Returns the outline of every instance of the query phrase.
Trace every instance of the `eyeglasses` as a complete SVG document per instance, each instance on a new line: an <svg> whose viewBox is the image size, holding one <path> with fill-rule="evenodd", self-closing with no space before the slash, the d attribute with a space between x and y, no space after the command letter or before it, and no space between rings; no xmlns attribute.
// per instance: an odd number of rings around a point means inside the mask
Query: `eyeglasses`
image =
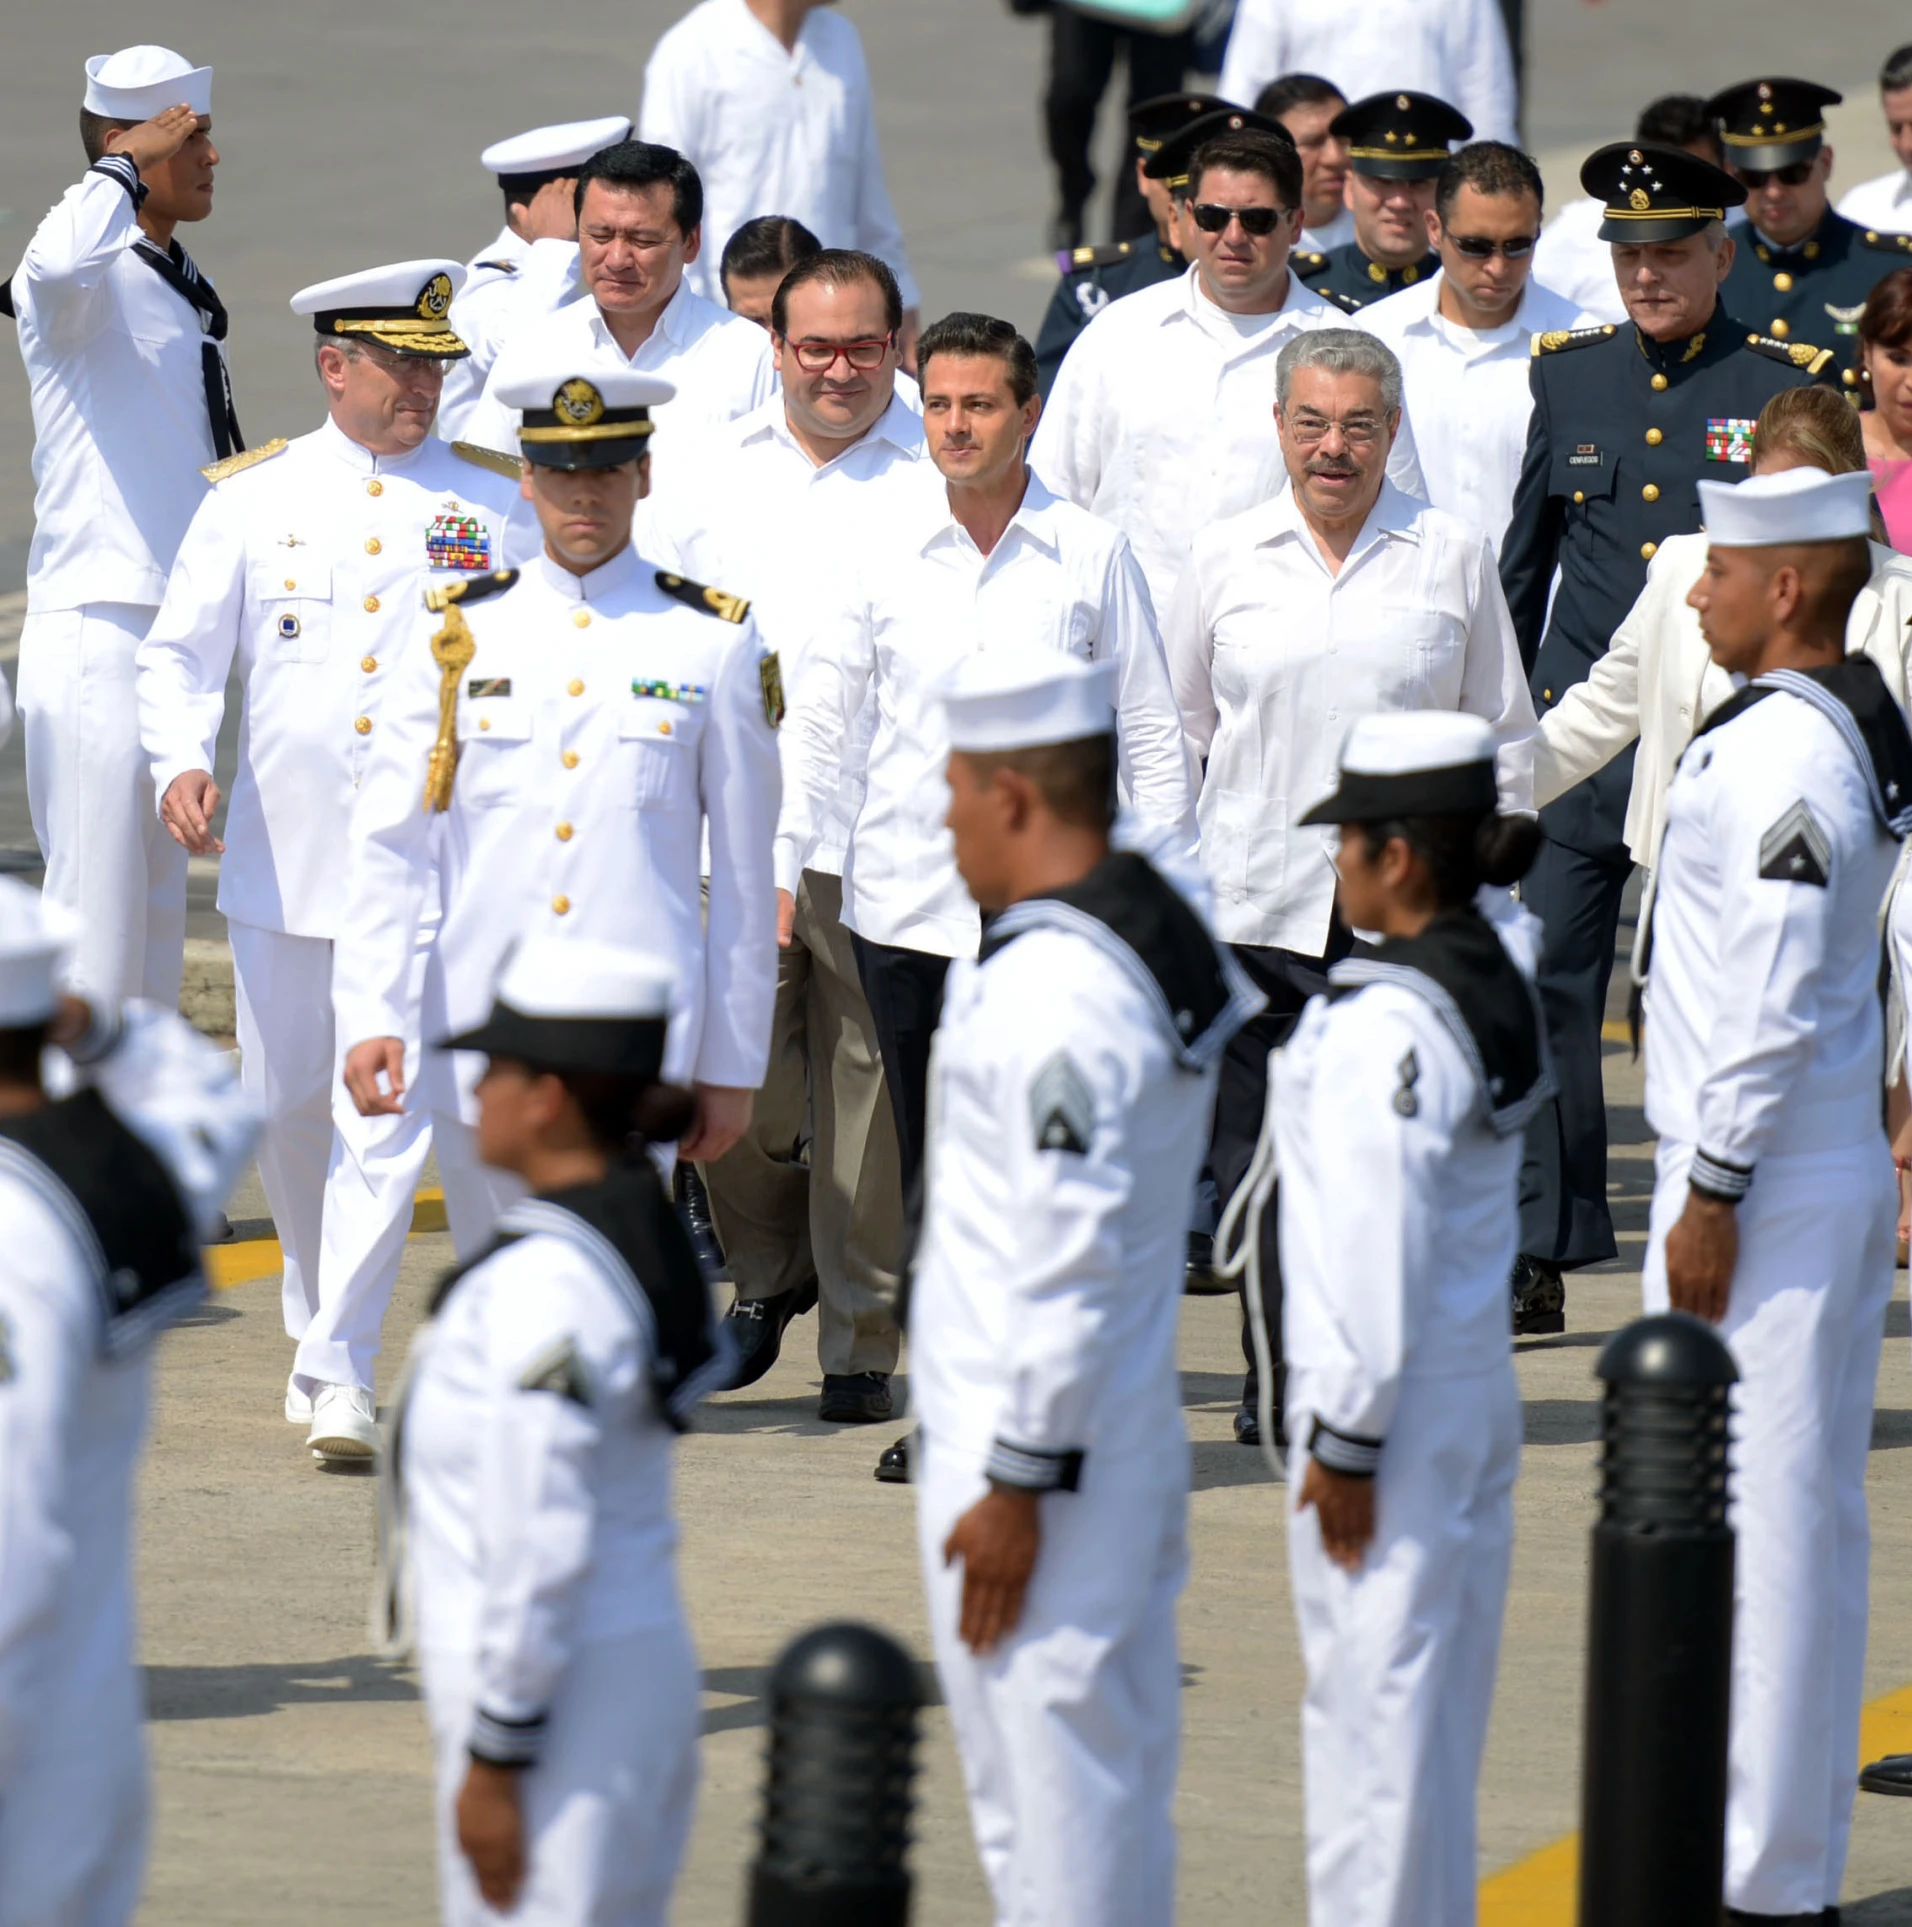
<svg viewBox="0 0 1912 1927"><path fill-rule="evenodd" d="M1225 233L1232 220L1239 220L1245 233L1254 238L1265 238L1274 232L1278 224L1287 217L1291 210L1267 206L1232 207L1205 203L1193 205L1190 210L1197 227L1205 233L1219 235Z"/></svg>
<svg viewBox="0 0 1912 1927"><path fill-rule="evenodd" d="M1806 159L1777 169L1763 170L1740 168L1735 170L1739 178L1749 189L1758 190L1775 180L1784 185L1796 187L1805 184L1812 174L1814 159Z"/></svg>
<svg viewBox="0 0 1912 1927"><path fill-rule="evenodd" d="M1456 235L1444 229L1445 239L1464 257L1477 260L1489 260L1497 254L1510 261L1523 259L1530 255L1537 243L1537 237L1532 235L1499 241L1485 237Z"/></svg>
<svg viewBox="0 0 1912 1927"><path fill-rule="evenodd" d="M1348 446L1355 449L1370 446L1384 433L1384 422L1372 416L1360 415L1337 421L1310 414L1300 414L1286 420L1288 433L1298 445L1312 447L1324 441L1331 430L1338 428Z"/></svg>
<svg viewBox="0 0 1912 1927"><path fill-rule="evenodd" d="M851 369L861 372L871 372L882 364L894 339L891 333L881 337L863 338L841 343L817 340L786 341L802 370L811 373L825 373L832 369L839 358L847 362Z"/></svg>

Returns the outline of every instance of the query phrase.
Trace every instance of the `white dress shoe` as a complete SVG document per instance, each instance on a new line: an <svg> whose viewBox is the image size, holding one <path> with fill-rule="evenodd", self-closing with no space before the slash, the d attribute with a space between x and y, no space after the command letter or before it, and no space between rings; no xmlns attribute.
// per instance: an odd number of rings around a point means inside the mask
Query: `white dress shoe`
<svg viewBox="0 0 1912 1927"><path fill-rule="evenodd" d="M299 1389L297 1378L295 1374L288 1377L284 1405L284 1417L287 1423L309 1426L313 1420L314 1410L312 1397Z"/></svg>
<svg viewBox="0 0 1912 1927"><path fill-rule="evenodd" d="M308 1443L316 1459L364 1461L376 1457L381 1447L372 1391L357 1386L323 1385L313 1401L313 1421Z"/></svg>

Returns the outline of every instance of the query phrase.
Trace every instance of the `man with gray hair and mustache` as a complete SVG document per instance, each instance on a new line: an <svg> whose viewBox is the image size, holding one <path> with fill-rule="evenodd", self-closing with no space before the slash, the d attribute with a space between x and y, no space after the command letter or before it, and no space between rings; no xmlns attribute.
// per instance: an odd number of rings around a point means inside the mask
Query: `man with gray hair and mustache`
<svg viewBox="0 0 1912 1927"><path fill-rule="evenodd" d="M1263 1123L1268 1052L1286 1040L1309 997L1327 988L1327 972L1357 941L1335 917L1331 842L1321 830L1298 827L1302 812L1334 788L1337 751L1349 727L1363 714L1410 709L1462 710L1483 717L1496 731L1502 810L1531 809L1532 703L1487 533L1406 494L1387 478L1388 457L1403 420L1401 367L1388 347L1365 332L1334 327L1294 335L1276 357L1275 423L1290 488L1197 533L1163 631L1185 737L1205 773L1197 806L1204 860L1216 893L1216 926L1268 1003L1231 1042L1222 1066L1211 1162L1224 1199L1242 1182ZM1270 1338L1278 1345L1282 1319L1273 1211L1261 1230L1263 1292ZM1246 1443L1259 1437L1257 1372L1245 1341L1250 1368L1235 1432ZM1282 1394L1278 1369L1268 1402L1278 1434Z"/></svg>

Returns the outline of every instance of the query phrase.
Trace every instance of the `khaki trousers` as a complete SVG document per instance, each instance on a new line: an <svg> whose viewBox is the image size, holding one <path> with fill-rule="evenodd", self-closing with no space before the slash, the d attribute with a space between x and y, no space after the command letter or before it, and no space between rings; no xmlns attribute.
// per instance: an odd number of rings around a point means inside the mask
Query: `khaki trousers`
<svg viewBox="0 0 1912 1927"><path fill-rule="evenodd" d="M714 1221L742 1301L766 1299L816 1281L819 1299L818 1363L826 1376L895 1370L901 1338L893 1314L902 1236L902 1195L896 1134L871 1015L860 984L849 934L841 922L842 880L822 872L806 871L799 882L793 943L781 953L769 1065L748 1133L727 1155L703 1169ZM798 1155L807 1124L810 1141L808 1164Z"/></svg>

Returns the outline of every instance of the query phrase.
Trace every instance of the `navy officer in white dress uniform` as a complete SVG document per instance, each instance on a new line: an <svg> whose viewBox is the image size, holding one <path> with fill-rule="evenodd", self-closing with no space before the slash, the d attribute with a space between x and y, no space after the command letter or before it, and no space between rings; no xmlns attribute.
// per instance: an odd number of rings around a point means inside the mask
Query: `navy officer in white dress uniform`
<svg viewBox="0 0 1912 1927"><path fill-rule="evenodd" d="M671 1492L673 1440L693 1402L724 1375L703 1275L646 1148L675 1138L694 1110L689 1092L661 1082L675 970L652 954L539 935L515 951L486 1022L452 1041L488 1058L479 1086L479 1150L530 1190L504 1214L485 1253L447 1278L417 1343L390 1451L387 1563L386 1636L417 1647L437 1762L441 1904L446 1927L508 1921L527 1927L661 1927L693 1815L700 1697L698 1663L678 1590Z"/></svg>
<svg viewBox="0 0 1912 1927"><path fill-rule="evenodd" d="M916 1481L920 1548L934 1645L999 1927L1161 1927L1173 1917L1180 1679L1174 1614L1187 1569L1188 1458L1175 1358L1188 1200L1203 1152L1222 1048L1260 999L1188 902L1140 853L1110 847L1116 760L1114 664L987 652L965 660L947 682L949 816L958 868L989 920L978 960L955 962L932 1059L925 1219L909 1323L922 1442Z"/></svg>
<svg viewBox="0 0 1912 1927"><path fill-rule="evenodd" d="M1695 733L1671 781L1645 937L1646 1115L1660 1139L1643 1286L1647 1311L1684 1310L1716 1323L1740 1370L1731 1483L1737 1548L1725 1883L1730 1921L1818 1920L1839 1901L1854 1791L1868 1602L1869 1527L1863 1486L1884 1314L1894 1275L1896 1190L1881 1108L1880 904L1912 816L1912 738L1874 663L1845 653L1850 605L1867 583L1869 477L1801 469L1699 487L1710 551L1690 595L1716 665L1748 682Z"/></svg>
<svg viewBox="0 0 1912 1927"><path fill-rule="evenodd" d="M153 1340L204 1292L199 1249L254 1144L255 1118L224 1055L173 1014L150 1004L88 1007L58 994L74 932L70 915L14 879L0 880L0 1325L0 1925L12 1927L121 1927L133 1917L144 1872L150 1799L136 1643L131 1509L149 1402Z"/></svg>
<svg viewBox="0 0 1912 1927"><path fill-rule="evenodd" d="M1358 719L1341 753L1337 791L1301 821L1340 824L1337 901L1349 925L1379 935L1374 948L1331 967L1329 992L1310 1001L1276 1066L1273 1094L1291 1439L1307 1453L1289 1519L1290 1573L1307 1679L1302 1715L1310 1918L1316 1927L1470 1927L1476 1916L1476 1797L1507 1590L1521 1424L1505 1280L1517 1237L1517 1181L1525 1122L1553 1088L1533 979L1540 925L1500 890L1525 870L1540 841L1533 818L1496 815L1495 734L1479 717L1412 711Z"/></svg>
<svg viewBox="0 0 1912 1927"><path fill-rule="evenodd" d="M630 545L632 513L647 488L650 409L673 394L661 378L633 370L559 363L526 372L509 392L523 418L524 488L544 531L544 552L523 571L447 590L430 655L414 656L388 702L355 806L353 860L337 976L347 1089L367 1115L396 1111L408 1097L404 1039L408 963L434 873L443 899L435 969L453 1030L482 1020L510 945L531 936L659 947L676 962L681 1006L666 1071L694 1089L698 1115L680 1145L685 1159L716 1159L744 1132L767 1067L778 955L772 848L781 794L775 731L784 709L780 674L740 599L651 566ZM414 1101L429 1109L452 1233L461 1255L474 1251L516 1186L506 1173L480 1171L470 1151L472 1061L428 1049Z"/></svg>

